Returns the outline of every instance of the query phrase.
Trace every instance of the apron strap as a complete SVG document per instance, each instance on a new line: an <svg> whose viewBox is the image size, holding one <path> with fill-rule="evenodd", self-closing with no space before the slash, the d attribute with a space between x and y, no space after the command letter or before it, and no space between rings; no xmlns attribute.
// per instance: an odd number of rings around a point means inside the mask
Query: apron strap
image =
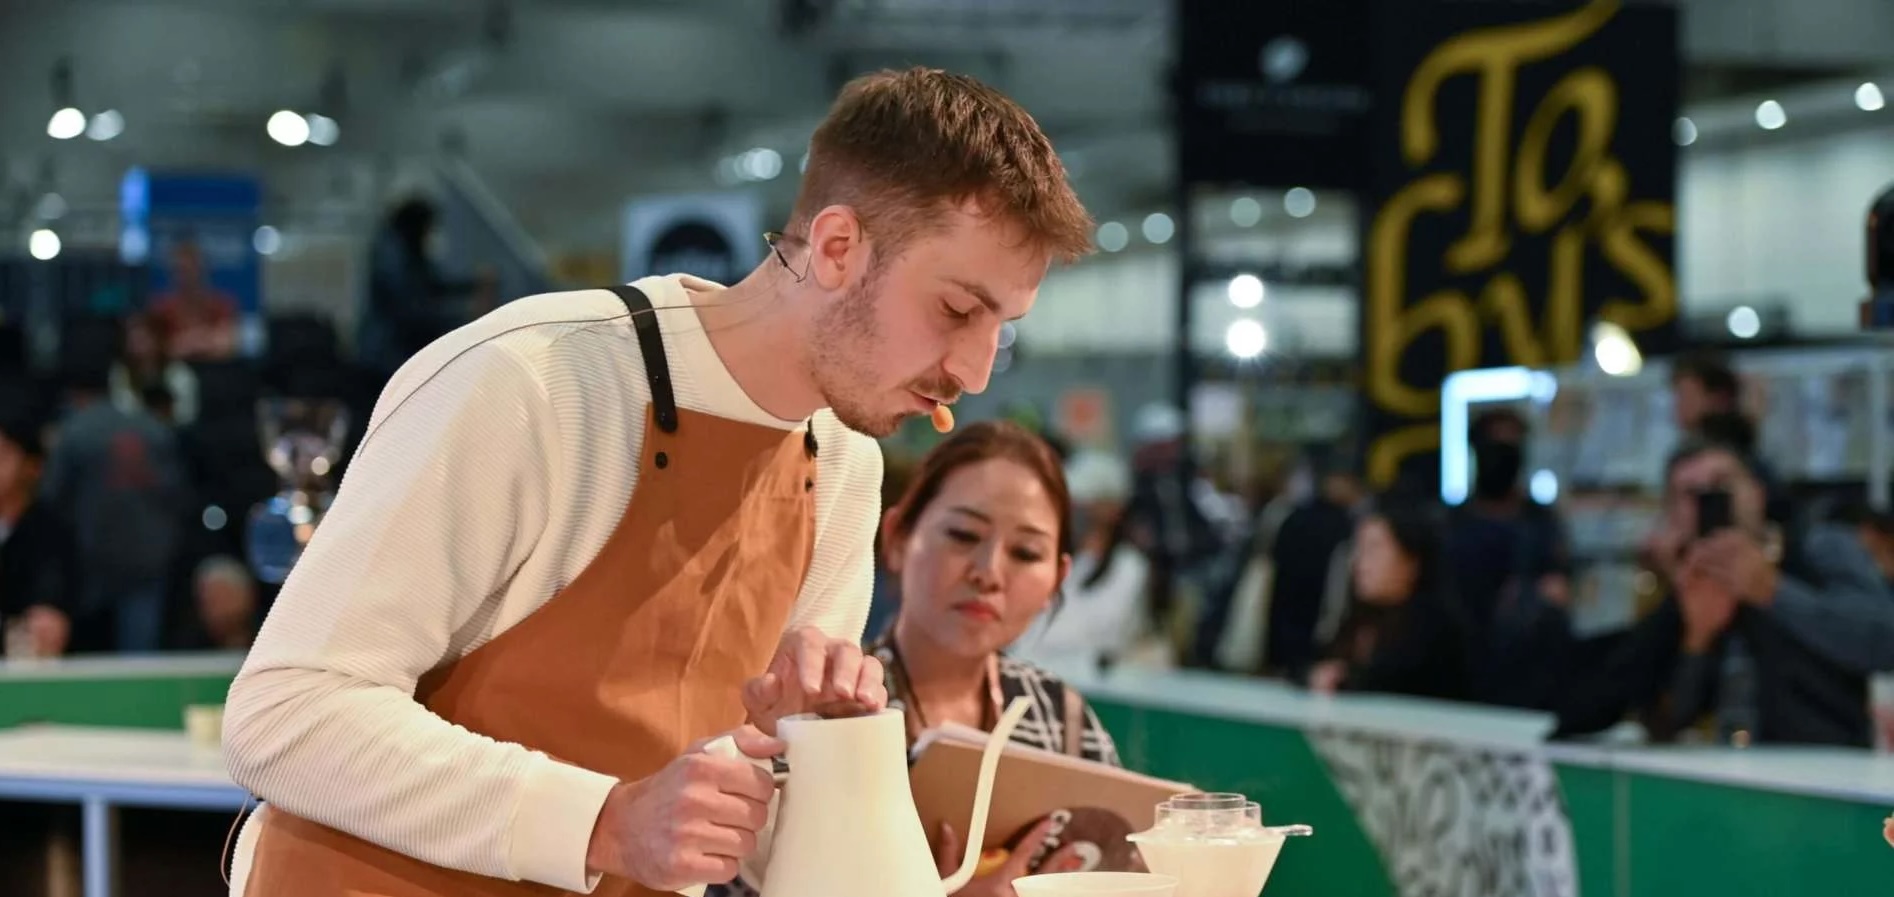
<svg viewBox="0 0 1894 897"><path fill-rule="evenodd" d="M655 316L655 309L647 295L632 284L606 287L619 297L628 310L640 348L651 391L651 400L657 425L664 433L675 433L678 425L677 409L660 328Z"/></svg>

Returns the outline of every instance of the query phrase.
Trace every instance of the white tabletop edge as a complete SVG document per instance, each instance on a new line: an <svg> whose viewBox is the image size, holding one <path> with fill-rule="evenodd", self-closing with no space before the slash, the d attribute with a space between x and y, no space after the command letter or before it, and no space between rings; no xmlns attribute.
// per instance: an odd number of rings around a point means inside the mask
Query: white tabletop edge
<svg viewBox="0 0 1894 897"><path fill-rule="evenodd" d="M116 679L129 678L144 679L236 675L244 660L243 652L198 652L186 653L62 658L56 660L0 661L0 685L29 682Z"/></svg>

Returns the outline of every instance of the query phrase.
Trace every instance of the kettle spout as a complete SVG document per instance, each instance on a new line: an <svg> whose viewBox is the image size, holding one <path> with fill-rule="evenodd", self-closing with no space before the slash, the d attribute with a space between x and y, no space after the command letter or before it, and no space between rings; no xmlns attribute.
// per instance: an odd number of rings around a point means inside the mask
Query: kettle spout
<svg viewBox="0 0 1894 897"><path fill-rule="evenodd" d="M991 792L1001 755L1013 731L1022 719L1029 707L1029 700L1023 696L1010 702L991 734L982 754L971 821L965 842L965 853L961 866L951 875L943 879L943 892L950 895L964 887L975 874L981 854L991 797Z"/></svg>

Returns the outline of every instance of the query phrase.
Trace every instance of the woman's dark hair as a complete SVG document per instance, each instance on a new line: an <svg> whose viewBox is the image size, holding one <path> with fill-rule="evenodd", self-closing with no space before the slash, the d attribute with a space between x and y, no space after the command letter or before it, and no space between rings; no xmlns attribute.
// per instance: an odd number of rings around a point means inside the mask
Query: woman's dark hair
<svg viewBox="0 0 1894 897"><path fill-rule="evenodd" d="M1378 501L1363 521L1378 519L1386 524L1397 546L1416 563L1416 577L1412 599L1437 598L1444 590L1446 560L1445 556L1444 521L1428 507L1402 499L1389 497Z"/></svg>
<svg viewBox="0 0 1894 897"><path fill-rule="evenodd" d="M1063 469L1054 452L1043 439L1020 425L1004 421L982 421L959 430L928 453L914 472L903 495L893 507L894 526L901 534L912 533L921 516L940 492L947 478L962 467L1002 458L1014 461L1033 473L1041 482L1053 502L1058 521L1057 543L1062 554L1070 554L1074 535L1070 531L1071 503Z"/></svg>

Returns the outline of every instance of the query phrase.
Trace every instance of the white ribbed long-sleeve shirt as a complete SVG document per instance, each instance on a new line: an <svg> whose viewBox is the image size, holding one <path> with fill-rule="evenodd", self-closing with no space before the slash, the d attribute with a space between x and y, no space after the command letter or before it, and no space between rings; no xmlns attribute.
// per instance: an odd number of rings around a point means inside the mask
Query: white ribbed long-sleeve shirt
<svg viewBox="0 0 1894 897"><path fill-rule="evenodd" d="M584 862L591 830L614 779L452 725L414 701L415 684L424 673L464 656L537 610L592 562L618 524L635 487L650 388L623 302L607 290L587 290L529 297L507 305L425 348L400 370L381 396L335 502L285 585L228 696L224 747L232 776L268 804L433 864L490 876L590 891ZM834 637L859 640L869 605L882 466L878 445L821 411L811 420L819 445L814 552L788 625L814 625ZM721 289L712 283L673 276L638 281L657 308L679 407L790 430L802 425L764 413L737 385L704 332L685 292ZM247 831L233 865L233 893L240 893L255 835Z"/></svg>

